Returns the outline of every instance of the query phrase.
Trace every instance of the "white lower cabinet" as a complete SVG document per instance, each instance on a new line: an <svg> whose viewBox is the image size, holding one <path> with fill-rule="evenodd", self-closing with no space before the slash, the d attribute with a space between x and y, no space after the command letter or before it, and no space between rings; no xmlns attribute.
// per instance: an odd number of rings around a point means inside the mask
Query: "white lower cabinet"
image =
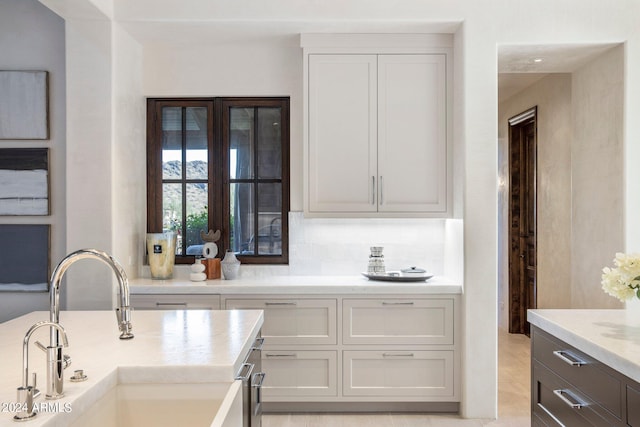
<svg viewBox="0 0 640 427"><path fill-rule="evenodd" d="M261 335L265 338L262 356L263 369L267 373L263 389L264 402L280 405L297 402L301 405L312 403L323 404L367 404L378 405L384 402L441 405L455 404L460 401L458 370L459 363L458 344L458 295L382 295L371 298L357 298L352 295L324 295L320 296L270 294L266 295L223 295L222 307L226 309L263 309L265 317ZM431 405L428 410L439 410Z"/></svg>
<svg viewBox="0 0 640 427"><path fill-rule="evenodd" d="M336 331L336 309L337 303L336 299L316 299L282 298L277 296L273 298L264 299L246 298L230 298L225 300L225 309L259 309L264 310L264 323L262 329L262 336L269 345L333 344L337 344Z"/></svg>
<svg viewBox="0 0 640 427"><path fill-rule="evenodd" d="M454 351L386 350L382 351L343 351L343 395L348 396L369 396L454 397Z"/></svg>
<svg viewBox="0 0 640 427"><path fill-rule="evenodd" d="M453 316L454 304L451 298L439 299L411 298L378 298L374 299L343 299L343 344L396 344L400 345L439 344L447 344L452 345L454 341L454 327Z"/></svg>
<svg viewBox="0 0 640 427"><path fill-rule="evenodd" d="M266 400L270 398L278 398L296 396L337 396L337 351L275 350L262 352L262 369L268 373L262 389Z"/></svg>

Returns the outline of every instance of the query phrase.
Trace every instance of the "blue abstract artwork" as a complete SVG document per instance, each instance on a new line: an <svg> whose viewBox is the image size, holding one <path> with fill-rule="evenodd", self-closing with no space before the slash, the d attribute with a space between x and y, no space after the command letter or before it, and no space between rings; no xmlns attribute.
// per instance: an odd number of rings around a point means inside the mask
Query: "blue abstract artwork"
<svg viewBox="0 0 640 427"><path fill-rule="evenodd" d="M47 291L50 266L50 225L46 224L26 225L0 224L0 291Z"/></svg>

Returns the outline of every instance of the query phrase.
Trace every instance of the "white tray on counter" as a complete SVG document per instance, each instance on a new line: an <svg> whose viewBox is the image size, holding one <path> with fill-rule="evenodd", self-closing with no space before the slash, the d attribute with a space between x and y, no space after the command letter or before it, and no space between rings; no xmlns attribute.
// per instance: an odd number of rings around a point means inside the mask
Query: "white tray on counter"
<svg viewBox="0 0 640 427"><path fill-rule="evenodd" d="M399 282L413 282L426 281L434 276L427 273L422 275L415 274L411 274L405 275L399 272L388 272L381 274L377 274L362 272L361 274L366 277L370 280L382 281Z"/></svg>

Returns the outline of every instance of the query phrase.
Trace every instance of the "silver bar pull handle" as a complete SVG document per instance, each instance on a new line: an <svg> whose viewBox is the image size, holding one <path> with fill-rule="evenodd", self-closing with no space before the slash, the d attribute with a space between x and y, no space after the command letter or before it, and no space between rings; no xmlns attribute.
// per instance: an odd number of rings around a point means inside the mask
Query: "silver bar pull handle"
<svg viewBox="0 0 640 427"><path fill-rule="evenodd" d="M272 357L275 358L283 358L287 357L296 358L298 354L294 353L267 353L266 356L268 358Z"/></svg>
<svg viewBox="0 0 640 427"><path fill-rule="evenodd" d="M259 372L254 375L252 379L252 387L262 387L266 374L263 372Z"/></svg>
<svg viewBox="0 0 640 427"><path fill-rule="evenodd" d="M414 302L389 302L385 301L381 303L383 304L381 305L394 306L400 305L409 306L414 305Z"/></svg>
<svg viewBox="0 0 640 427"><path fill-rule="evenodd" d="M263 372L259 372L254 375L252 379L251 386L254 390L253 391L256 395L256 405L261 405L262 401L262 388L264 380L266 374Z"/></svg>
<svg viewBox="0 0 640 427"><path fill-rule="evenodd" d="M375 205L376 188L375 187L375 176L372 176L372 191L371 204L374 205Z"/></svg>
<svg viewBox="0 0 640 427"><path fill-rule="evenodd" d="M379 181L380 193L379 202L381 206L384 202L383 195L383 175L379 176Z"/></svg>
<svg viewBox="0 0 640 427"><path fill-rule="evenodd" d="M581 360L580 360L573 355L563 350L559 350L557 351L553 351L554 355L559 358L566 363L572 366L578 366L578 367L586 364L587 363Z"/></svg>
<svg viewBox="0 0 640 427"><path fill-rule="evenodd" d="M383 357L385 358L394 357L414 357L414 353L383 353Z"/></svg>
<svg viewBox="0 0 640 427"><path fill-rule="evenodd" d="M264 343L265 339L261 337L258 337L254 342L254 346L253 344L252 349L257 350L262 350Z"/></svg>
<svg viewBox="0 0 640 427"><path fill-rule="evenodd" d="M254 364L244 363L243 363L240 370L237 375L236 379L239 380L245 381L249 379L251 375L254 368Z"/></svg>
<svg viewBox="0 0 640 427"><path fill-rule="evenodd" d="M581 402L565 390L559 389L555 390L553 390L553 393L561 399L568 406L574 409L580 409L585 406L587 406L588 405L582 402ZM573 402L564 395L570 396L577 402Z"/></svg>
<svg viewBox="0 0 640 427"><path fill-rule="evenodd" d="M156 302L156 306L182 306L186 307L188 303L184 302Z"/></svg>
<svg viewBox="0 0 640 427"><path fill-rule="evenodd" d="M295 302L265 302L264 304L267 306L295 306L298 304Z"/></svg>

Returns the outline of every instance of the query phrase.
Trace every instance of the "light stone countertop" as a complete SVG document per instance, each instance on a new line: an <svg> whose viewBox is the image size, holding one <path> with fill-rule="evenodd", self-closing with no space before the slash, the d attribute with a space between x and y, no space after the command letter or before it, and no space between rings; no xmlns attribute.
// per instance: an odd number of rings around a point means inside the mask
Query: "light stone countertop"
<svg viewBox="0 0 640 427"><path fill-rule="evenodd" d="M63 351L71 356L72 364L65 372L65 398L50 402L70 403L72 412L44 412L22 425L29 426L67 426L85 408L96 402L102 395L118 383L232 383L263 322L263 312L259 310L217 311L201 310L163 311L134 311L132 317L134 339L120 341L115 312L111 311L61 311L60 322L67 332L69 347ZM17 426L12 419L14 414L6 411L6 403L16 403L16 388L22 384L22 367L23 339L27 331L34 323L49 319L49 312L34 312L0 324L0 426ZM49 327L41 327L31 336L29 352L29 376L36 371L38 375L37 387L42 393L36 402L43 402L46 389L46 355L34 345L36 339L46 346L49 342ZM88 377L88 381L76 383L68 381L75 369L83 369Z"/></svg>
<svg viewBox="0 0 640 427"><path fill-rule="evenodd" d="M625 310L585 309L537 309L528 311L528 319L530 323L573 346L635 381L640 382L640 312L630 309Z"/></svg>
<svg viewBox="0 0 640 427"><path fill-rule="evenodd" d="M410 282L391 282L370 280L363 276L266 276L259 278L253 278L230 280L219 279L200 282L193 282L183 279L163 280L141 279L129 280L131 294L279 294L283 293L309 295L340 294L354 294L358 295L383 294L462 294L462 289L461 285L445 277L436 276L426 281Z"/></svg>

